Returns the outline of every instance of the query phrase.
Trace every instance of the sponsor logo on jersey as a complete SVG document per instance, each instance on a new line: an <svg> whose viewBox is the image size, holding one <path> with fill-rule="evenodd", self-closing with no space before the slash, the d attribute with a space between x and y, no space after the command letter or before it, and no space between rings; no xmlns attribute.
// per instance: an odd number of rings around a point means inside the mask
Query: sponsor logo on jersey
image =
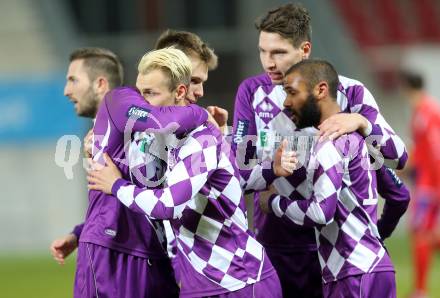
<svg viewBox="0 0 440 298"><path fill-rule="evenodd" d="M260 118L274 118L274 115L272 113L268 112L259 112L258 115Z"/></svg>
<svg viewBox="0 0 440 298"><path fill-rule="evenodd" d="M242 141L243 143L243 137L247 135L248 134L249 122L248 120L238 120L236 134L235 132L234 138L233 140L235 144L240 144Z"/></svg>
<svg viewBox="0 0 440 298"><path fill-rule="evenodd" d="M127 113L127 117L130 118L134 118L141 121L146 121L150 111L141 107L135 106L131 106L128 111Z"/></svg>
<svg viewBox="0 0 440 298"><path fill-rule="evenodd" d="M255 112L262 121L267 124L275 117L276 117L281 110L269 99L265 98L256 108Z"/></svg>
<svg viewBox="0 0 440 298"><path fill-rule="evenodd" d="M139 148L141 152L145 153L149 153L149 149L151 145L154 140L154 136L150 135L146 135L145 137L140 140L140 144Z"/></svg>
<svg viewBox="0 0 440 298"><path fill-rule="evenodd" d="M273 118L274 116L272 112L271 112L273 109L273 105L268 102L265 101L259 106L260 110L258 114L260 118Z"/></svg>

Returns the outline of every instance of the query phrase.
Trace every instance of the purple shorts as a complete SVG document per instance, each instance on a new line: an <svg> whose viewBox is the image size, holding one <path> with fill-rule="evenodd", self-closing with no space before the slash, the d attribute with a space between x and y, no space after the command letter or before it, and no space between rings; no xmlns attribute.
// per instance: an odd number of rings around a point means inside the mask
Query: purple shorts
<svg viewBox="0 0 440 298"><path fill-rule="evenodd" d="M134 297L179 297L178 288L175 282L173 271L169 259L148 259L130 255L101 246L89 243L80 242L78 247L77 264L74 287L74 298L105 297L111 298Z"/></svg>
<svg viewBox="0 0 440 298"><path fill-rule="evenodd" d="M288 253L284 252L272 251L266 248L266 252L279 277L282 287L283 297L297 297L318 298L322 298L322 279L321 268L319 262L317 251L300 251Z"/></svg>
<svg viewBox="0 0 440 298"><path fill-rule="evenodd" d="M371 273L347 277L330 283L324 284L323 288L324 298L342 298L346 297L357 298L396 298L396 293L395 272L378 272L376 273Z"/></svg>

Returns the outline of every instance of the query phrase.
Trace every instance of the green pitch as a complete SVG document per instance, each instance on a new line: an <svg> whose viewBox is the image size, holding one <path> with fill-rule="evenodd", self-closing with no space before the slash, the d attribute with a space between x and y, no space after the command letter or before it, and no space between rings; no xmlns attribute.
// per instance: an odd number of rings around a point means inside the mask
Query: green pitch
<svg viewBox="0 0 440 298"><path fill-rule="evenodd" d="M408 238L405 234L392 237L385 242L390 254L396 269L397 291L397 297L402 298L406 298L410 296L413 285L412 270L412 257L410 243ZM433 298L440 298L440 250L435 253L433 259L433 263L431 266L431 272L430 272L428 288L429 290L428 297Z"/></svg>
<svg viewBox="0 0 440 298"><path fill-rule="evenodd" d="M0 296L7 298L19 298L23 297L44 298L49 298L72 297L72 289L74 274L76 256L71 256L65 266L60 266L51 259L48 251L47 255L29 256L31 255L17 256L0 256ZM412 286L412 281L411 258L408 238L403 236L396 236L386 242L397 271L398 298L407 298ZM430 290L429 297L434 298L440 298L440 251L436 254L432 268L429 285Z"/></svg>
<svg viewBox="0 0 440 298"><path fill-rule="evenodd" d="M7 257L3 255L0 258L0 278L1 282L0 292L0 296L6 298L20 298L24 297L45 298L60 298L73 296L73 280L74 276L76 255L71 255L65 265L61 266L54 262L49 255L49 250L47 255L42 255L34 256L28 255Z"/></svg>

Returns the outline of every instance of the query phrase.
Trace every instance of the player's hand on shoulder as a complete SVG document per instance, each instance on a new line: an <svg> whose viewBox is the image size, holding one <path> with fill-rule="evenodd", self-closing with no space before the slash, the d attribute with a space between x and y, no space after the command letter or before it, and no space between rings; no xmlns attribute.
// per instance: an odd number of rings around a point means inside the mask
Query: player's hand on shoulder
<svg viewBox="0 0 440 298"><path fill-rule="evenodd" d="M357 113L339 113L333 115L325 120L318 126L320 139L318 140L322 141L326 139L332 140L336 139L342 135L345 134L351 133L358 130L362 133L367 129L368 125L368 120L363 116Z"/></svg>
<svg viewBox="0 0 440 298"><path fill-rule="evenodd" d="M65 257L66 259L78 246L78 240L75 234L69 234L62 237L56 239L51 243L50 248L51 253L55 261L57 261L60 265L64 265L65 261Z"/></svg>
<svg viewBox="0 0 440 298"><path fill-rule="evenodd" d="M217 125L224 134L227 132L228 111L227 110L217 106L208 106L207 109L208 112L212 117L215 121Z"/></svg>
<svg viewBox="0 0 440 298"><path fill-rule="evenodd" d="M207 120L216 127L220 129L219 125L218 124L214 118L211 114L211 113L208 112L208 118Z"/></svg>

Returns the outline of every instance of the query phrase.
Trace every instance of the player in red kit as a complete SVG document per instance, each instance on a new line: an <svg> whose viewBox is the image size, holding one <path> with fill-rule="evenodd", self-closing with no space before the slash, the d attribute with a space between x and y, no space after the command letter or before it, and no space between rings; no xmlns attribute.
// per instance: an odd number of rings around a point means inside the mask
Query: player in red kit
<svg viewBox="0 0 440 298"><path fill-rule="evenodd" d="M424 89L424 81L422 76L414 72L404 71L401 75L402 86L408 98L413 112L411 122L411 129L413 141L413 145L410 163L415 174L414 185L414 194L412 202L411 229L413 244L413 250L415 285L414 298L426 297L427 284L429 269L433 252L440 247L439 237L440 219L440 174L438 170L440 166L440 106L437 100L428 95Z"/></svg>

